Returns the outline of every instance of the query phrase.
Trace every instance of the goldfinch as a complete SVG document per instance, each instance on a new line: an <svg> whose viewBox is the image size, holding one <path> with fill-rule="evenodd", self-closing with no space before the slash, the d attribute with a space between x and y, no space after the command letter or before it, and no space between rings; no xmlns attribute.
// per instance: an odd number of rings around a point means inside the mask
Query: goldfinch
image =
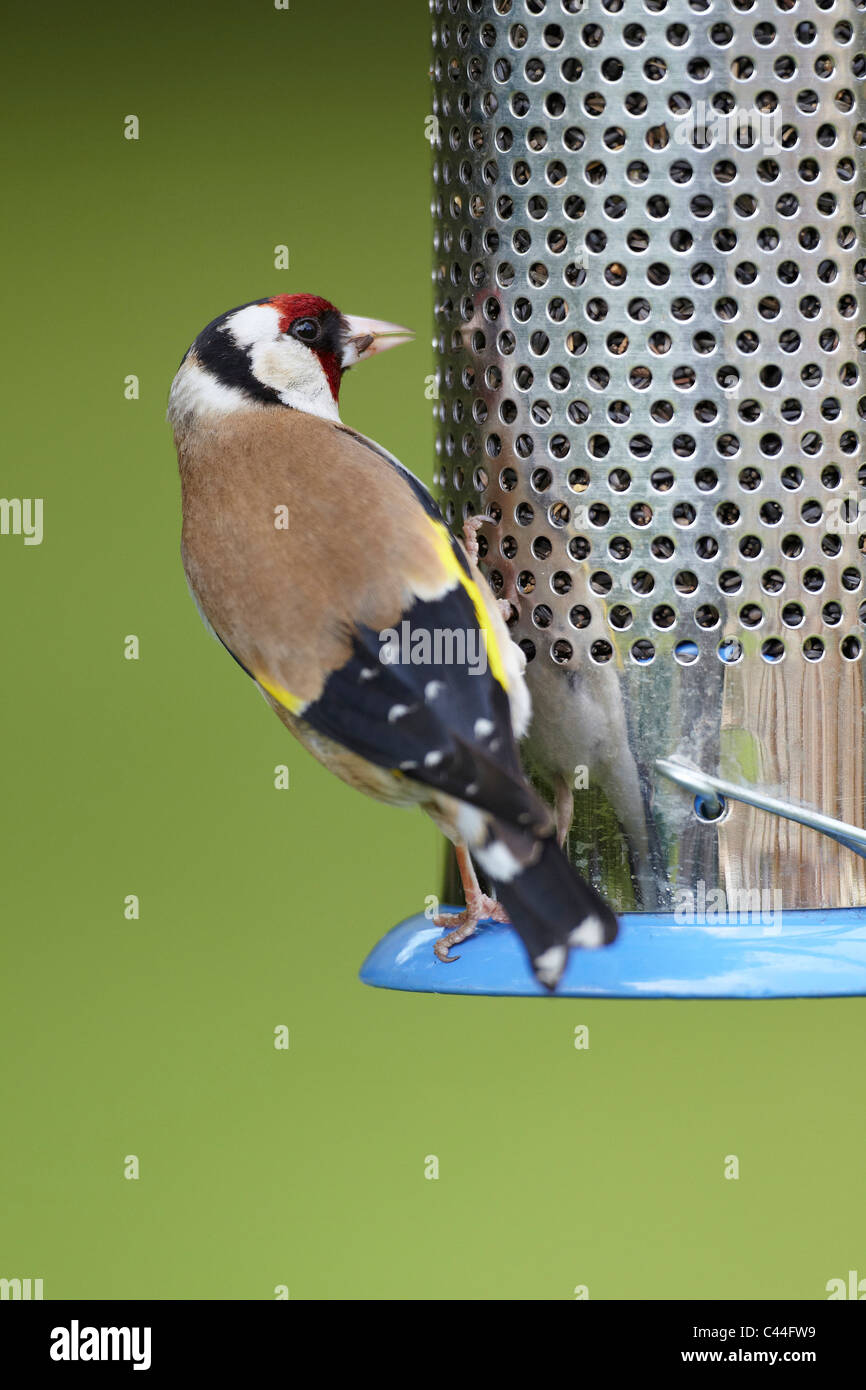
<svg viewBox="0 0 866 1390"><path fill-rule="evenodd" d="M392 806L421 806L455 845L467 904L464 912L435 919L447 931L434 948L441 961L487 917L508 918L522 938L537 979L552 991L562 976L570 946L601 947L616 935L616 918L598 893L574 872L558 846L553 815L524 779L516 747L531 718L522 651L512 642L498 603L463 545L451 536L432 497L418 479L385 449L342 423L338 407L341 378L350 367L412 337L398 325L345 315L322 297L283 293L227 311L204 328L186 353L171 387L168 416L174 432L182 489L182 557L189 587L206 625L252 679L283 723L318 760L349 784ZM481 891L473 860L496 890L496 902Z"/></svg>

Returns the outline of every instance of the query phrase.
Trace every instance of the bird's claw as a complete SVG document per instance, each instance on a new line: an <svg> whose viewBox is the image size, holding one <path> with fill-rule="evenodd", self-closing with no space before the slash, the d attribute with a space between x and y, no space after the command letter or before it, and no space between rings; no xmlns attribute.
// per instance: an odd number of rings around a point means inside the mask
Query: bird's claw
<svg viewBox="0 0 866 1390"><path fill-rule="evenodd" d="M440 927L450 926L451 930L434 942L433 949L437 959L444 963L451 963L461 958L449 954L451 948L474 934L480 922L489 920L508 924L508 918L500 902L481 893L478 898L472 900L462 912L439 914L432 919L435 926Z"/></svg>
<svg viewBox="0 0 866 1390"><path fill-rule="evenodd" d="M443 938L434 943L434 953L439 961L443 963L452 963L459 960L461 956L449 955L449 947L446 943L446 938Z"/></svg>

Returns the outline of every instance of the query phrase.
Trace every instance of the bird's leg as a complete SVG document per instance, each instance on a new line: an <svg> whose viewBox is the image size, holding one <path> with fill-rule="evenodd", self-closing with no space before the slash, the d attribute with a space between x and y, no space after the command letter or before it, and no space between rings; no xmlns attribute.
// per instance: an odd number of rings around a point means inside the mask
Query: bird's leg
<svg viewBox="0 0 866 1390"><path fill-rule="evenodd" d="M473 934L479 922L487 920L507 922L507 917L501 903L482 892L468 849L464 844L456 844L455 852L466 904L465 911L458 913L446 913L435 916L432 920L437 927L449 926L453 928L434 943L434 952L440 961L452 962L460 958L449 954L451 947L458 944Z"/></svg>
<svg viewBox="0 0 866 1390"><path fill-rule="evenodd" d="M574 797L572 789L565 778L558 773L555 779L555 813L557 837L560 848L564 848L574 813Z"/></svg>

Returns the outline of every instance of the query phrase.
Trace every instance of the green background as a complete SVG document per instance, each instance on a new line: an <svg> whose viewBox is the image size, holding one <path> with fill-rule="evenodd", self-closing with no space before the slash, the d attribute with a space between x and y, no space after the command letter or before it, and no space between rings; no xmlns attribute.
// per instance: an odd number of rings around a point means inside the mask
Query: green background
<svg viewBox="0 0 866 1390"><path fill-rule="evenodd" d="M200 625L180 568L177 470L164 413L168 384L189 341L219 311L288 288L325 294L345 310L414 325L420 339L347 378L342 415L429 479L434 455L424 377L430 370L428 9L425 0L292 0L290 6L196 3L19 8L12 23L4 88L15 162L6 176L3 495L45 498L45 543L0 536L3 605L2 986L2 1112L0 1277L43 1277L46 1297L268 1299L284 1283L294 1298L568 1298L584 1283L593 1298L824 1298L827 1279L864 1274L863 1001L710 1004L503 1000L401 995L362 987L356 971L372 943L440 886L441 842L425 819L368 802L333 779L291 740L243 675ZM124 920L124 896L140 894L141 920ZM274 765L290 765L291 789L274 790ZM140 140L123 139L123 116L140 116ZM273 270L276 244L290 246L290 271ZM574 1050L575 1025L590 1025L590 1050ZM723 1179L725 1155L740 1157L740 1181ZM123 660L125 635L140 637L140 660ZM140 400L123 399L126 374L140 376ZM125 1155L139 1156L140 1180L123 1178ZM290 1051L272 1046L278 1024L290 1027ZM428 1154L439 1156L440 1180L424 1180Z"/></svg>

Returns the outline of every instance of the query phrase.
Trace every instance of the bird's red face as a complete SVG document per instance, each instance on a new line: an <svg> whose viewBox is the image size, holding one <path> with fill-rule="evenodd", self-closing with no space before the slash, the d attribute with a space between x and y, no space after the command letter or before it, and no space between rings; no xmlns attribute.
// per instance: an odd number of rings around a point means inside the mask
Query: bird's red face
<svg viewBox="0 0 866 1390"><path fill-rule="evenodd" d="M189 398L195 372L205 375L198 394L210 409L237 409L256 403L281 405L338 420L338 398L342 374L354 364L389 348L412 340L410 331L389 322L344 315L327 299L307 294L283 294L246 304L219 317L198 336L182 366L175 385Z"/></svg>
<svg viewBox="0 0 866 1390"><path fill-rule="evenodd" d="M335 306L321 297L303 294L281 294L268 302L279 314L279 333L293 337L313 353L320 363L335 403L338 399L343 369L342 361L343 341L342 317Z"/></svg>
<svg viewBox="0 0 866 1390"><path fill-rule="evenodd" d="M355 316L344 315L330 302L317 296L283 294L268 302L279 312L280 333L292 336L311 350L320 362L336 402L343 373L358 362L411 340L413 336L410 330L390 322Z"/></svg>

